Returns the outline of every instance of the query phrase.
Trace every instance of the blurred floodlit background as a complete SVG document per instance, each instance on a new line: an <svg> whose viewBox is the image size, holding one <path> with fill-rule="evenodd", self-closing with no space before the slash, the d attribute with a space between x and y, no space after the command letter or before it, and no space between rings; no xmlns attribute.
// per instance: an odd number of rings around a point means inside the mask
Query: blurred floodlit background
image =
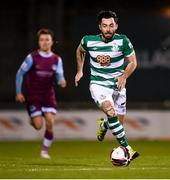
<svg viewBox="0 0 170 180"><path fill-rule="evenodd" d="M67 121L75 121L81 127L83 123L88 124L88 120L86 120L78 110L86 112L89 108L88 119L92 118L95 128L96 122L93 109L95 113L96 105L92 102L88 88L89 80L89 61L87 55L84 71L84 77L77 88L74 87L74 77L76 72L75 51L81 39L85 35L98 33L98 26L96 18L96 14L103 9L113 10L117 13L119 20L119 26L118 33L126 34L130 39L134 46L138 59L138 67L134 74L128 79L127 88L127 92L128 100L127 107L130 113L129 122L133 121L138 123L143 129L143 134L151 128L153 132L155 131L166 131L167 124L163 127L159 125L163 118L168 124L170 112L170 18L170 1L161 0L149 1L112 0L102 1L88 0L84 1L72 0L32 0L12 1L6 0L1 3L0 10L0 22L1 26L0 37L0 108L1 109L0 134L1 139L6 138L11 138L11 136L5 137L8 132L15 134L13 131L5 127L3 121L13 122L16 129L19 127L19 122L24 122L28 124L26 112L20 111L25 109L24 105L15 104L15 75L17 70L27 54L37 48L36 33L40 27L51 28L55 33L56 41L55 50L63 59L66 78L68 82L68 87L64 90L58 87L56 88L57 96L62 114L61 123L56 124L57 128L61 127L59 132L64 129L62 118ZM159 134L152 134L147 136L153 138L159 138ZM134 129L136 137L140 133L139 129ZM133 128L134 126L127 123L128 128ZM163 138L169 138L170 134L166 134ZM81 137L80 133L75 137ZM66 134L61 137L70 136ZM21 125L20 131L24 126ZM155 128L154 123L157 124Z"/></svg>

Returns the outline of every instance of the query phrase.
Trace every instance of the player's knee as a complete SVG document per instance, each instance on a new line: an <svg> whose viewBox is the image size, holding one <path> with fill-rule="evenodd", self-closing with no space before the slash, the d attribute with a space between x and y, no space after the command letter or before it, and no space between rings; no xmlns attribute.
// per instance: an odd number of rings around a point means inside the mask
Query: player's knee
<svg viewBox="0 0 170 180"><path fill-rule="evenodd" d="M40 130L42 127L42 119L38 118L33 118L31 121L33 122L31 123L32 125L36 130Z"/></svg>
<svg viewBox="0 0 170 180"><path fill-rule="evenodd" d="M40 124L34 123L33 126L36 130L40 130L42 128L42 124Z"/></svg>
<svg viewBox="0 0 170 180"><path fill-rule="evenodd" d="M112 109L108 111L107 110L106 115L109 117L114 117L115 116L115 112L114 109Z"/></svg>
<svg viewBox="0 0 170 180"><path fill-rule="evenodd" d="M113 110L109 111L108 110L107 116L112 117L116 116L115 115L115 111Z"/></svg>
<svg viewBox="0 0 170 180"><path fill-rule="evenodd" d="M115 115L115 111L111 102L109 101L104 101L101 105L101 107L104 113L106 113L106 115L110 117L114 117Z"/></svg>

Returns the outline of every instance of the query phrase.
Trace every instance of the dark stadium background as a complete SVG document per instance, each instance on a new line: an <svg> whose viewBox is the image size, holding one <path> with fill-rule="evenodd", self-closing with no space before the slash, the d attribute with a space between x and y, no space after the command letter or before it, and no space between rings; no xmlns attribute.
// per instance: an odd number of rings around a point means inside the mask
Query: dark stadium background
<svg viewBox="0 0 170 180"><path fill-rule="evenodd" d="M88 89L89 77L89 63L87 57L84 72L84 77L80 83L78 88L74 88L74 77L76 72L75 51L82 37L87 34L94 34L98 33L96 15L100 10L105 9L115 10L119 18L119 28L118 32L126 34L131 40L136 50L138 58L138 68L133 75L129 79L127 84L128 102L129 108L170 108L170 32L170 2L158 0L152 1L136 1L124 0L115 1L111 0L103 1L88 0L84 1L72 0L33 0L11 1L7 0L1 2L0 9L0 41L1 39L0 48L0 108L12 108L23 107L15 104L15 75L18 68L28 53L36 48L36 33L38 29L43 27L50 28L55 32L57 42L55 46L55 51L62 56L64 63L65 75L68 82L68 86L64 91L57 87L57 97L62 107L79 107L88 104L94 107L92 103Z"/></svg>
<svg viewBox="0 0 170 180"><path fill-rule="evenodd" d="M77 179L86 178L135 179L170 179L170 130L169 132L170 123L169 119L170 115L170 0L68 0L2 0L0 4L0 179L7 179L12 178L19 179L44 178ZM96 135L97 129L97 119L104 115L96 106L91 97L88 89L90 72L89 67L89 60L87 56L84 71L84 76L76 89L74 85L74 77L76 73L76 66L75 51L81 39L84 35L99 33L96 15L99 11L104 9L116 11L119 19L119 26L118 33L126 34L134 45L138 60L138 68L128 80L127 87L127 93L128 97L127 106L128 111L124 125L127 135L129 144L140 153L140 157L134 161L127 167L113 167L110 161L110 151L119 145L110 132L107 133L105 139L102 143L97 141ZM39 156L42 145L42 140L44 132L44 128L40 131L35 131L30 125L25 105L16 103L15 100L15 77L17 70L27 55L29 53L37 48L37 42L36 33L41 28L49 28L54 31L56 39L54 49L62 58L64 63L65 75L69 86L64 90L59 87L56 88L57 96L60 108L54 121L54 134L55 140L49 152L52 157L51 161L46 161Z"/></svg>

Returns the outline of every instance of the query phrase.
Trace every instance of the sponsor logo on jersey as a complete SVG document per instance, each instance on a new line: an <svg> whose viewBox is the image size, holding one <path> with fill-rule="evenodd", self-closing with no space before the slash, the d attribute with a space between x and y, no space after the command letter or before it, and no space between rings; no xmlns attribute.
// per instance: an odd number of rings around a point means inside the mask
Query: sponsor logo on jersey
<svg viewBox="0 0 170 180"><path fill-rule="evenodd" d="M49 71L37 71L36 74L41 77L51 77L53 74L53 72Z"/></svg>
<svg viewBox="0 0 170 180"><path fill-rule="evenodd" d="M110 64L111 57L108 55L98 55L97 58L97 62L102 66L109 66Z"/></svg>

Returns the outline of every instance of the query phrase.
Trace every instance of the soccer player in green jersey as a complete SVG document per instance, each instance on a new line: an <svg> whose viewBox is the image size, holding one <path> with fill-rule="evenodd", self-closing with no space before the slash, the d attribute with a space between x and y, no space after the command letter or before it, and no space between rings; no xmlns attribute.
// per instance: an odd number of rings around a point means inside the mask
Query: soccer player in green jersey
<svg viewBox="0 0 170 180"><path fill-rule="evenodd" d="M125 86L128 78L133 72L136 68L137 64L135 53L133 46L130 41L125 35L116 33L118 26L118 19L116 13L111 11L101 11L98 15L99 29L101 32L101 34L95 35L87 35L83 37L80 44L77 49L76 53L77 61L77 73L75 77L75 86L77 86L79 81L83 76L83 68L85 57L86 52L88 52L90 56L90 68L91 72L90 81L90 89L91 95L95 102L98 106L106 115L106 119L102 118L98 119L98 128L97 137L99 141L102 141L108 129L110 129L112 133L116 138L121 146L126 147L129 151L131 159L132 160L140 155L138 152L133 150L131 146L128 143L124 129L122 125L125 119L126 109L126 90ZM124 62L127 61L127 65L128 66L124 67Z"/></svg>

